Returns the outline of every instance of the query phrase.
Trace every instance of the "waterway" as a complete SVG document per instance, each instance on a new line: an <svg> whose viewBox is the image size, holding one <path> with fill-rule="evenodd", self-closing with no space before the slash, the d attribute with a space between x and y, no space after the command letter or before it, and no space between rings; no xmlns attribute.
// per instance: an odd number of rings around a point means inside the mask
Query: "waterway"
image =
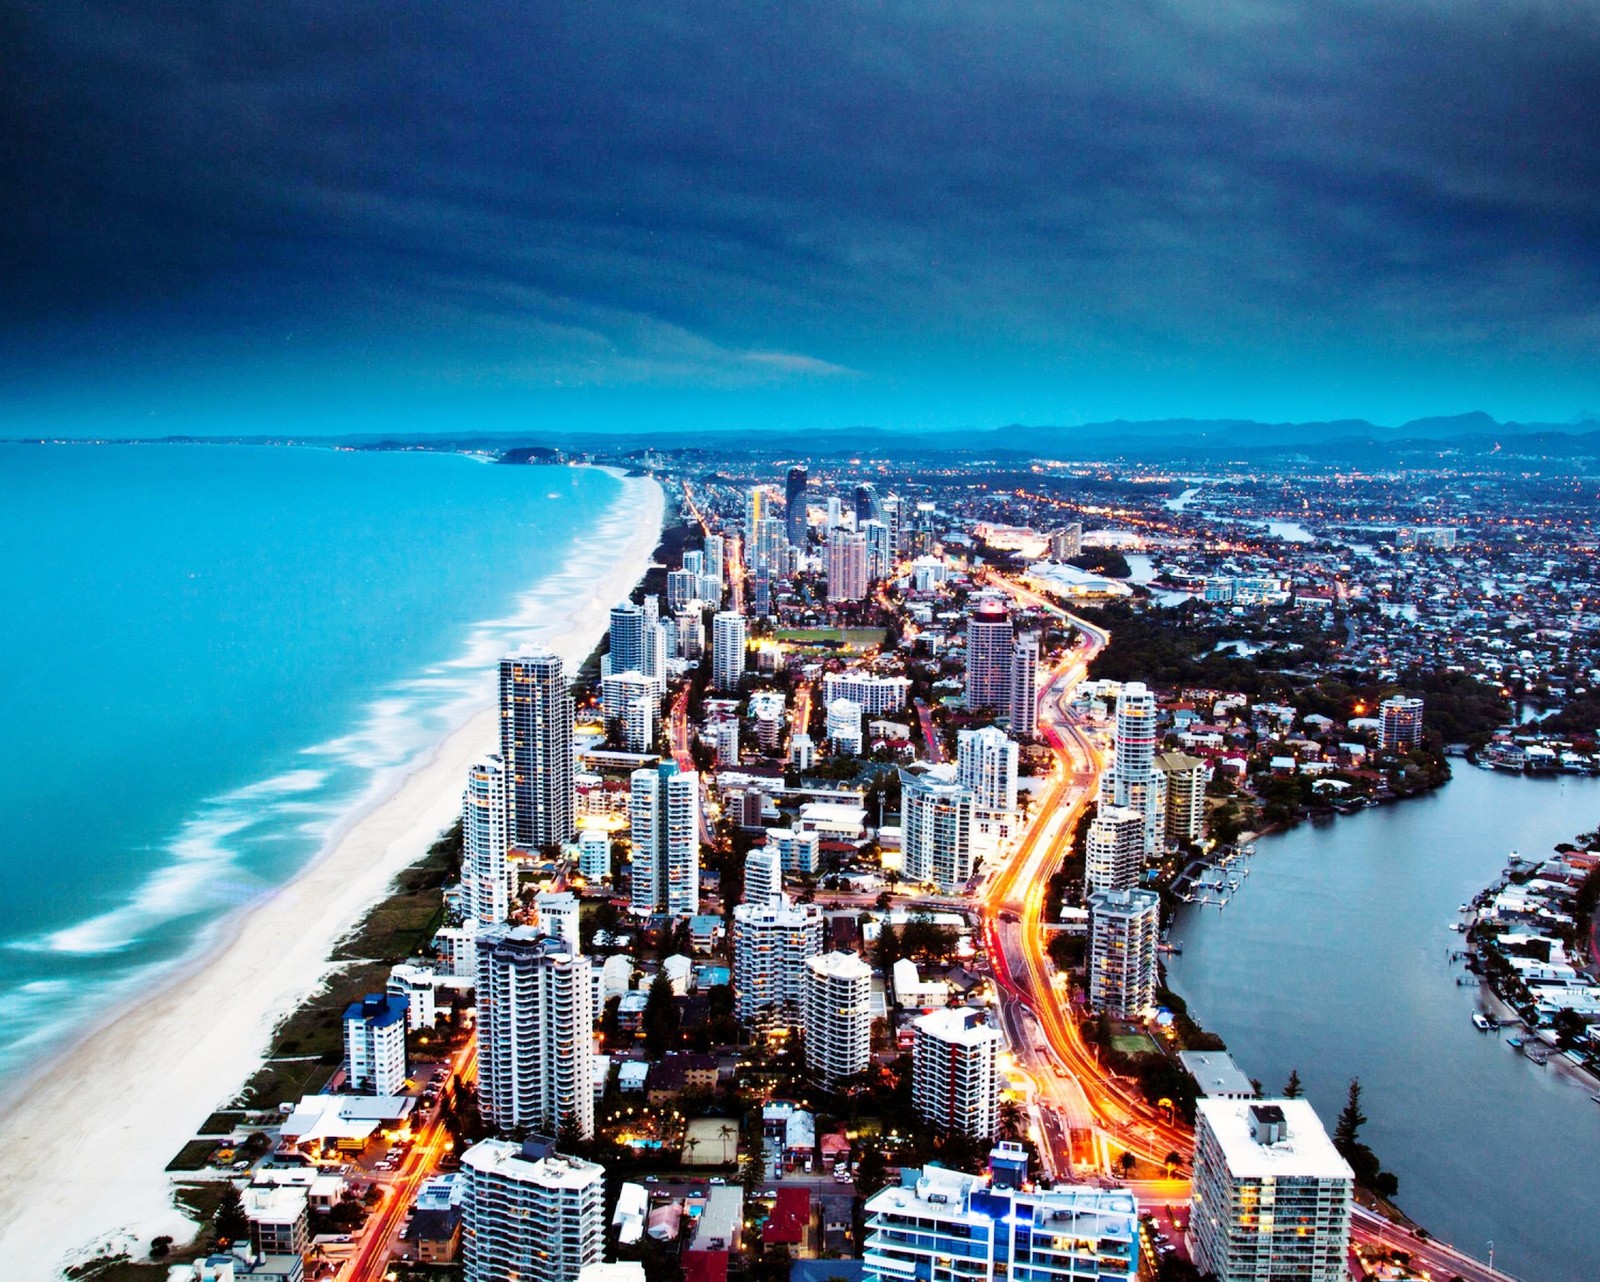
<svg viewBox="0 0 1600 1282"><path fill-rule="evenodd" d="M1454 983L1462 968L1448 960L1463 938L1450 929L1458 907L1495 878L1513 849L1534 860L1550 853L1554 844L1600 825L1600 779L1561 776L1536 778L1490 773L1457 761L1453 782L1427 796L1259 840L1245 885L1224 910L1185 907L1172 930L1184 953L1167 959L1169 983L1203 1025L1221 1035L1243 1070L1275 1093L1295 1068L1330 1131L1354 1075L1363 1084L1364 1139L1400 1180L1399 1204L1429 1230L1482 1259L1493 1241L1495 1264L1530 1282L1589 1282L1600 1270L1600 1116L1588 1087L1553 1064L1543 1069L1512 1052L1500 1034L1480 1033L1470 1024L1479 990Z"/></svg>

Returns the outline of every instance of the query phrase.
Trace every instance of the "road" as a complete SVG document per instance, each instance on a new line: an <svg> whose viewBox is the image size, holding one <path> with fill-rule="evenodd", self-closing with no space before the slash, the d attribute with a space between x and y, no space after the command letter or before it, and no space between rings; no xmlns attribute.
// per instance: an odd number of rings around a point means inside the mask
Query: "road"
<svg viewBox="0 0 1600 1282"><path fill-rule="evenodd" d="M341 1282L380 1282L387 1270L391 1254L395 1250L405 1215L414 1202L423 1182L438 1171L440 1162L451 1149L451 1139L442 1122L443 1110L442 1106L435 1108L419 1132L406 1159L384 1184L384 1201L369 1220L360 1247L350 1260L348 1272L341 1274ZM465 1090L476 1077L477 1045L475 1036L453 1056L445 1080L458 1077Z"/></svg>
<svg viewBox="0 0 1600 1282"><path fill-rule="evenodd" d="M940 764L946 762L946 753L933 721L931 709L923 699L915 699L914 704L919 721L928 761L933 764Z"/></svg>

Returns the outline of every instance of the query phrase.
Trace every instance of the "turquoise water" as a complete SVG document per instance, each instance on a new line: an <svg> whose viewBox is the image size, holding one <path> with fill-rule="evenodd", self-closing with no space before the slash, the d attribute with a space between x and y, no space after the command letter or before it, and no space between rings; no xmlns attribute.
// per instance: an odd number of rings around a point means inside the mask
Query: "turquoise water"
<svg viewBox="0 0 1600 1282"><path fill-rule="evenodd" d="M490 695L492 667L501 653L560 616L562 599L611 560L630 523L616 478L590 469L493 466L461 456L225 446L0 446L0 833L0 1011L9 1035L0 1051L0 1088L34 1056L141 990L230 913L273 889L313 858L337 824Z"/></svg>

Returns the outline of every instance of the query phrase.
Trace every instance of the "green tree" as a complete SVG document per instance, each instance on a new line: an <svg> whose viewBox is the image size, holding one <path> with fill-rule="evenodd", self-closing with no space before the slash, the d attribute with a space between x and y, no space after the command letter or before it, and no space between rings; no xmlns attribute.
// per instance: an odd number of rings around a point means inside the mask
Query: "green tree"
<svg viewBox="0 0 1600 1282"><path fill-rule="evenodd" d="M1303 1087L1297 1069L1292 1069L1289 1077L1283 1089L1283 1097L1290 1099L1296 1099L1302 1097L1304 1093Z"/></svg>
<svg viewBox="0 0 1600 1282"><path fill-rule="evenodd" d="M213 1222L214 1233L219 1244L230 1244L247 1240L249 1233L249 1223L243 1209L241 1193L230 1182L225 1188Z"/></svg>
<svg viewBox="0 0 1600 1282"><path fill-rule="evenodd" d="M1361 1112L1360 1101L1362 1091L1358 1077L1353 1077L1349 1084L1346 1107L1340 1113L1336 1123L1334 1142L1339 1151L1348 1159L1358 1146L1359 1129L1369 1119Z"/></svg>
<svg viewBox="0 0 1600 1282"><path fill-rule="evenodd" d="M653 1060L660 1059L668 1048L675 1042L679 1025L679 1012L671 983L664 973L658 973L651 984L642 1018L645 1045L648 1056Z"/></svg>

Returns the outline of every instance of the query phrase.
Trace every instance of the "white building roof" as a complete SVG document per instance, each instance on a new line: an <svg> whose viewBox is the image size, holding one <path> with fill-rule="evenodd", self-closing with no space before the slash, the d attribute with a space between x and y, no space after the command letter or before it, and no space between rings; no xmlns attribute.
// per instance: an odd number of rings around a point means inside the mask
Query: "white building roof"
<svg viewBox="0 0 1600 1282"><path fill-rule="evenodd" d="M1261 1179L1291 1177L1353 1180L1352 1169L1333 1144L1311 1104L1303 1099L1279 1099L1271 1101L1204 1099L1197 1104L1197 1115L1209 1126L1222 1149L1229 1172L1235 1179ZM1274 1106L1284 1114L1283 1139L1269 1145L1255 1140L1252 1110Z"/></svg>
<svg viewBox="0 0 1600 1282"><path fill-rule="evenodd" d="M998 1028L972 1018L974 1012L956 1008L949 1008L931 1012L914 1021L914 1026L948 1043L969 1046L976 1046L1001 1040L1001 1034Z"/></svg>

